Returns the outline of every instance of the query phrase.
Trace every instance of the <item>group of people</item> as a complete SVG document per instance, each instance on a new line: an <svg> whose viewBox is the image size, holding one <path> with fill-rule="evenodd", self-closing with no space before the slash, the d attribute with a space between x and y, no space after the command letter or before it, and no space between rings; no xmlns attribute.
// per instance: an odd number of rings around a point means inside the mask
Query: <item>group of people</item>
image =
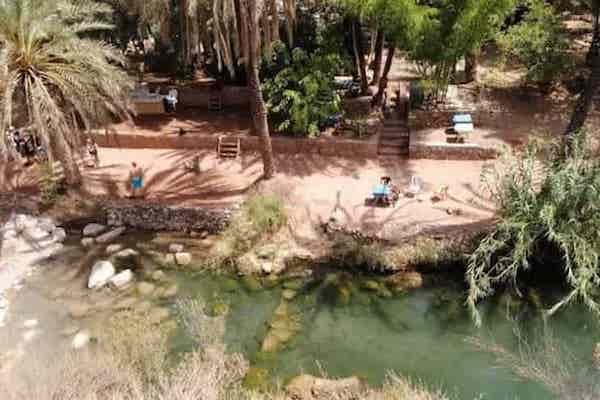
<svg viewBox="0 0 600 400"><path fill-rule="evenodd" d="M22 131L11 126L8 130L7 134L9 139L13 144L17 153L25 160L25 165L30 165L36 156L44 156L45 152L41 145L41 141L37 135L24 133Z"/></svg>

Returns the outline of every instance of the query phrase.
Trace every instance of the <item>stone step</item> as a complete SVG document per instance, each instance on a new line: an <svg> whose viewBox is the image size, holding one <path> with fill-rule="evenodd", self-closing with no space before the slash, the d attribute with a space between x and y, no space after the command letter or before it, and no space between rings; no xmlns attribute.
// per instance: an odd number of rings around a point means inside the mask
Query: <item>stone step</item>
<svg viewBox="0 0 600 400"><path fill-rule="evenodd" d="M389 139L385 138L387 139L381 139L379 142L379 147L384 147L382 146L391 147L408 147L409 145L409 140L408 138L396 139Z"/></svg>
<svg viewBox="0 0 600 400"><path fill-rule="evenodd" d="M409 153L409 148L407 147L382 147L378 149L378 155L408 155Z"/></svg>

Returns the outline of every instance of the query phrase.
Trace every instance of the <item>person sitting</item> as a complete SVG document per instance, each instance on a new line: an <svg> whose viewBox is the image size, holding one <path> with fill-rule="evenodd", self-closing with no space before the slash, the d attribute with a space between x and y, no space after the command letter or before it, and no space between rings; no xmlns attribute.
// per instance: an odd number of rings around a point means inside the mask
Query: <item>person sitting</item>
<svg viewBox="0 0 600 400"><path fill-rule="evenodd" d="M176 106L178 101L178 92L176 89L173 89L169 90L168 94L164 99L165 111L168 113L174 112L176 110Z"/></svg>

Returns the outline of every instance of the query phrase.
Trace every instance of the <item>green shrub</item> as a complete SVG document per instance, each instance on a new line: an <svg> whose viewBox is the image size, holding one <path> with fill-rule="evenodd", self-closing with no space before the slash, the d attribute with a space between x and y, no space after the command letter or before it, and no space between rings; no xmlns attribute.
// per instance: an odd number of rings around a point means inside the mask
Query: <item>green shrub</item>
<svg viewBox="0 0 600 400"><path fill-rule="evenodd" d="M285 46L278 46L278 58L283 67L273 78L267 79L264 85L264 92L270 116L277 122L277 130L300 135L316 136L320 131L320 126L326 119L340 110L341 100L334 87L334 77L341 64L340 56L333 54L314 54L310 55L300 48L293 49L290 57Z"/></svg>
<svg viewBox="0 0 600 400"><path fill-rule="evenodd" d="M599 272L600 242L600 163L597 158L591 157L584 150L588 144L582 140L575 140L571 154L565 159L560 156L560 151L547 152L545 148L534 142L518 157L507 153L499 164L502 169L488 169L484 174L483 178L499 207L500 220L494 230L482 240L469 260L466 278L469 285L468 302L477 324L482 323L475 303L492 294L497 286L509 284L518 287L522 282L522 272L549 274L556 267L569 290L569 294L548 311L550 315L563 305L579 298L593 311L600 314L600 309L594 297L600 287Z"/></svg>
<svg viewBox="0 0 600 400"><path fill-rule="evenodd" d="M571 66L568 50L569 46L565 30L560 17L555 11L553 7L541 0L528 0L529 9L522 22L509 28L506 32L499 35L498 40L499 45L507 55L514 57L520 62L524 64L527 69L526 80L543 86L552 82Z"/></svg>
<svg viewBox="0 0 600 400"><path fill-rule="evenodd" d="M48 162L40 164L40 171L41 173L39 187L40 188L41 200L42 205L47 206L53 205L64 191L64 184L62 180L55 179L54 171L51 163Z"/></svg>
<svg viewBox="0 0 600 400"><path fill-rule="evenodd" d="M284 203L281 198L274 196L256 196L247 200L244 207L244 211L245 215L256 231L256 235L273 234L283 227L287 222L287 216Z"/></svg>

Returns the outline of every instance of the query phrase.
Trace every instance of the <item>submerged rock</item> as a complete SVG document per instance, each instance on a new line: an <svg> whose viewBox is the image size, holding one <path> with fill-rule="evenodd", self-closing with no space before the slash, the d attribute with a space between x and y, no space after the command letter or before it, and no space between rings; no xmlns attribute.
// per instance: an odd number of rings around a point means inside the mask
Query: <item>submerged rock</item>
<svg viewBox="0 0 600 400"><path fill-rule="evenodd" d="M255 292L259 291L263 288L262 287L259 281L255 278L251 276L247 275L247 276L242 277L241 281L243 286L247 290L251 292Z"/></svg>
<svg viewBox="0 0 600 400"><path fill-rule="evenodd" d="M356 393L360 392L362 385L360 379L354 376L346 378L336 379L332 379L318 378L311 375L304 374L296 377L291 380L286 387L286 390L292 398L300 400L311 400L335 398L336 394L347 393Z"/></svg>
<svg viewBox="0 0 600 400"><path fill-rule="evenodd" d="M71 318L76 319L80 319L84 317L89 313L90 307L88 304L82 303L75 303L70 306L69 307L69 314Z"/></svg>
<svg viewBox="0 0 600 400"><path fill-rule="evenodd" d="M595 346L592 354L593 358L594 365L599 369L600 369L600 342L597 342Z"/></svg>
<svg viewBox="0 0 600 400"><path fill-rule="evenodd" d="M85 226L83 230L83 235L89 237L94 237L99 235L102 233L107 229L106 226L96 223L90 223Z"/></svg>
<svg viewBox="0 0 600 400"><path fill-rule="evenodd" d="M146 296L152 294L152 293L155 289L155 285L151 283L147 282L141 282L137 285L137 289L140 295Z"/></svg>
<svg viewBox="0 0 600 400"><path fill-rule="evenodd" d="M177 264L181 266L185 266L189 265L192 261L192 257L190 253L184 252L177 252L179 253L175 253L175 260Z"/></svg>
<svg viewBox="0 0 600 400"><path fill-rule="evenodd" d="M296 297L297 293L296 291L289 289L284 289L282 293L282 297L286 300L291 300Z"/></svg>
<svg viewBox="0 0 600 400"><path fill-rule="evenodd" d="M125 232L126 228L124 227L120 227L112 230L97 237L96 238L96 242L101 243L106 243L110 242L114 240Z"/></svg>
<svg viewBox="0 0 600 400"><path fill-rule="evenodd" d="M414 271L407 272L402 272L391 276L386 280L390 285L396 289L414 289L422 287L424 283L423 277L421 273Z"/></svg>
<svg viewBox="0 0 600 400"><path fill-rule="evenodd" d="M108 283L111 278L115 275L115 268L111 262L102 260L103 261L97 261L92 268L92 271L88 280L88 288L93 289L101 288Z"/></svg>
<svg viewBox="0 0 600 400"><path fill-rule="evenodd" d="M169 245L169 252L172 253L180 253L184 251L184 245L180 244L174 243Z"/></svg>

